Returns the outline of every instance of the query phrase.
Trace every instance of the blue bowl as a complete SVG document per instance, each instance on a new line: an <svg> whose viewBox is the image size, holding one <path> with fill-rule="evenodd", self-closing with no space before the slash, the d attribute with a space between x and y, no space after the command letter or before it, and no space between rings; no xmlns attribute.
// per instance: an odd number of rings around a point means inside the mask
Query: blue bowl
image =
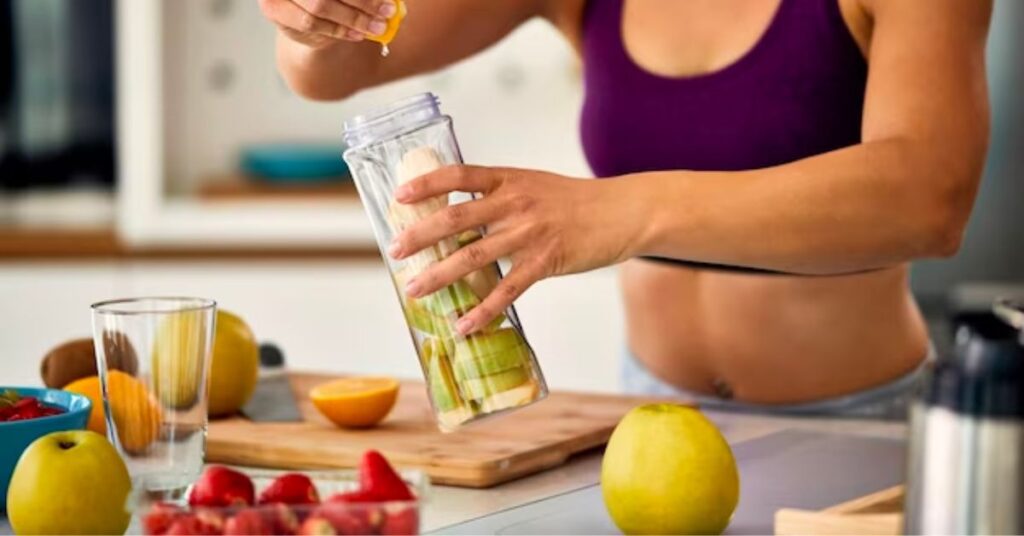
<svg viewBox="0 0 1024 536"><path fill-rule="evenodd" d="M7 490L12 473L23 451L38 438L53 432L84 429L88 421L92 405L90 399L82 395L55 389L7 387L0 386L0 392L12 390L23 396L32 396L46 404L64 409L66 413L22 421L0 422L0 478L0 512L5 511Z"/></svg>

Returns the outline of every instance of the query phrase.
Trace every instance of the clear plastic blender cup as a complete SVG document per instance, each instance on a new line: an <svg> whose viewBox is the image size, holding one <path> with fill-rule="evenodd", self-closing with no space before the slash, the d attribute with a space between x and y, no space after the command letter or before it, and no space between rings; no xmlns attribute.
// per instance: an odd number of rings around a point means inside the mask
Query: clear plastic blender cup
<svg viewBox="0 0 1024 536"><path fill-rule="evenodd" d="M450 118L440 112L438 98L427 92L398 102L384 109L345 122L345 139L349 148L344 154L372 223L377 240L399 297L427 384L432 406L440 428L449 431L486 416L527 405L546 397L547 387L533 351L527 341L514 308L510 307L485 328L467 337L460 335L455 328L456 322L484 299L498 284L501 274L498 264L493 263L430 295L417 299L406 297L404 290L406 283L425 269L453 254L460 248L482 237L484 230L472 230L450 238L405 259L396 261L385 253L393 237L409 226L453 204L471 200L473 195L461 193L440 196L412 205L399 204L394 199L394 191L399 185L444 166L463 163Z"/></svg>

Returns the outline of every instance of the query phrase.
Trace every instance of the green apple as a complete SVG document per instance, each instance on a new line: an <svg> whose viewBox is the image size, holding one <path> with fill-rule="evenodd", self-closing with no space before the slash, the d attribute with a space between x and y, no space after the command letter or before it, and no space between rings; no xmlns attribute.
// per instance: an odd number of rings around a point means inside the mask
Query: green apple
<svg viewBox="0 0 1024 536"><path fill-rule="evenodd" d="M429 295L423 297L418 300L432 315L450 319L452 314L460 317L468 312L473 308L480 304L480 300L467 283L461 279L450 285Z"/></svg>
<svg viewBox="0 0 1024 536"><path fill-rule="evenodd" d="M624 534L720 534L727 527L738 501L740 485L736 463L729 445L714 424L695 408L663 403L640 406L633 409L621 420L610 437L603 457L600 482L604 501L611 518Z"/></svg>
<svg viewBox="0 0 1024 536"><path fill-rule="evenodd" d="M459 384L463 393L471 400L482 400L492 395L510 390L524 384L530 380L530 372L522 366L482 377L462 380Z"/></svg>
<svg viewBox="0 0 1024 536"><path fill-rule="evenodd" d="M530 357L530 350L516 328L505 328L489 333L481 333L456 341L453 358L456 377L460 380L485 376L526 365Z"/></svg>
<svg viewBox="0 0 1024 536"><path fill-rule="evenodd" d="M427 375L429 382L429 389L436 409L441 412L446 412L463 405L457 386L453 377L446 349L441 341L436 339L428 339L422 344L424 356L427 363Z"/></svg>
<svg viewBox="0 0 1024 536"><path fill-rule="evenodd" d="M115 449L103 436L91 431L83 430L50 433L35 440L22 454L11 477L7 500L7 514L14 532L19 535L38 534L123 534L129 525L130 515L125 509L126 499L131 489L131 482L127 468Z"/></svg>

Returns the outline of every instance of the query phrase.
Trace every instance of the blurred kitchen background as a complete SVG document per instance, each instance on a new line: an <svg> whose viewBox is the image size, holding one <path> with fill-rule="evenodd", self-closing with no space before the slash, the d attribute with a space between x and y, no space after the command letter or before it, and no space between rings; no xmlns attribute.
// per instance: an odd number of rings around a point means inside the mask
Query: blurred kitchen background
<svg viewBox="0 0 1024 536"><path fill-rule="evenodd" d="M90 335L89 304L103 299L139 295L193 295L212 298L246 318L260 339L280 344L290 365L303 369L419 376L413 348L362 209L340 159L342 122L347 117L427 89L439 95L451 116L468 162L540 168L576 176L589 176L576 134L581 95L579 66L569 46L545 23L533 20L484 54L443 71L370 91L338 104L309 103L291 95L274 69L273 30L249 0L0 0L0 384L36 383L40 356L64 339ZM1024 1L997 0L988 53L994 126L986 176L961 253L955 259L917 263L912 286L935 325L938 345L943 346L942 320L952 310L985 307L994 295L1024 295L1024 38ZM612 391L618 388L618 357L625 340L614 268L540 283L518 302L520 316L553 388Z"/></svg>

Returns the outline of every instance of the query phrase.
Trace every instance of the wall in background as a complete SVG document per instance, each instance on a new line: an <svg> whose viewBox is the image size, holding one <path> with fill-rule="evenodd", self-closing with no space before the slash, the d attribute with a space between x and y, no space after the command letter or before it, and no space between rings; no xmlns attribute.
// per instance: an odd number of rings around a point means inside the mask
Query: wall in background
<svg viewBox="0 0 1024 536"><path fill-rule="evenodd" d="M174 190L188 190L200 179L232 170L241 144L302 139L339 144L343 119L411 94L431 90L441 95L445 109L453 116L466 159L474 163L531 167L580 176L590 175L578 142L578 115L582 96L575 53L552 27L540 20L530 22L486 52L449 69L367 91L341 103L309 103L288 92L273 63L273 28L260 15L256 2L214 1L165 2L167 71L168 168ZM917 262L912 283L918 295L941 298L957 283L980 281L1024 282L1024 211L1018 210L1024 191L1024 101L1018 96L1024 84L1024 37L1016 30L1024 24L1024 5L1014 0L997 0L988 51L993 114L993 141L984 180L961 253L952 260Z"/></svg>
<svg viewBox="0 0 1024 536"><path fill-rule="evenodd" d="M988 60L992 116L992 141L984 179L961 251L955 258L945 261L930 261L918 263L913 272L914 289L920 294L944 296L956 284L971 281L998 281L1024 283L1024 170L1024 34L1019 30L1024 24L1024 3L1016 0L996 1L989 43Z"/></svg>
<svg viewBox="0 0 1024 536"><path fill-rule="evenodd" d="M483 53L447 69L365 91L341 103L312 103L291 94L276 70L274 59L274 28L261 15L256 1L167 1L163 2L168 172L174 190L188 189L203 178L233 170L240 145L272 141L317 141L340 146L343 120L419 92L432 91L440 95L445 112L452 115L465 158L472 163L533 167L578 176L590 175L578 141L577 126L582 96L578 63L570 46L550 25L538 19L525 24L504 40ZM418 17L414 6L408 17ZM367 42L353 46L377 47Z"/></svg>
<svg viewBox="0 0 1024 536"><path fill-rule="evenodd" d="M260 339L279 343L291 365L299 369L420 377L414 350L389 277L380 262L347 262L305 261L301 262L176 262L17 264L0 266L0 294L5 302L0 311L0 384L38 384L40 359L52 347L70 338L91 336L90 303L116 297L154 295L192 295L216 299L222 307L244 316ZM552 388L614 392L618 386L618 358L623 344L622 315L614 268L581 275L545 281L531 289L517 304L517 311Z"/></svg>

